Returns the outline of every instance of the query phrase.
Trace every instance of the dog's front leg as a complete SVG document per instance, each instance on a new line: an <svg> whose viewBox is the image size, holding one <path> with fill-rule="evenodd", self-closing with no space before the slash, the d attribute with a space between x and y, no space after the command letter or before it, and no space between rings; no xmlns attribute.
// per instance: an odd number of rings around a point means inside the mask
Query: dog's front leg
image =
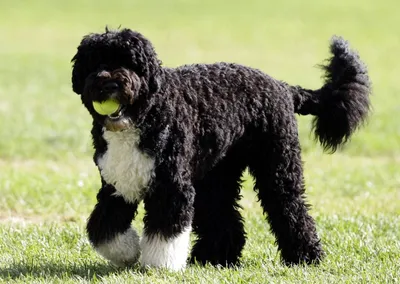
<svg viewBox="0 0 400 284"><path fill-rule="evenodd" d="M131 223L137 211L138 203L128 203L120 196L114 194L116 191L114 187L104 183L97 196L98 202L90 216L87 225L88 236L91 243L97 252L116 266L123 267L131 265L138 260L140 252L139 237L136 231L131 227Z"/></svg>
<svg viewBox="0 0 400 284"><path fill-rule="evenodd" d="M179 178L166 167L165 169L160 168L156 171L156 175L148 194L144 199L146 214L144 218L144 232L141 241L141 247L142 251L141 260L141 266L146 267L167 268L171 270L179 270L185 267L188 254L191 228L193 213L194 189L189 182L183 181L182 175L179 174Z"/></svg>

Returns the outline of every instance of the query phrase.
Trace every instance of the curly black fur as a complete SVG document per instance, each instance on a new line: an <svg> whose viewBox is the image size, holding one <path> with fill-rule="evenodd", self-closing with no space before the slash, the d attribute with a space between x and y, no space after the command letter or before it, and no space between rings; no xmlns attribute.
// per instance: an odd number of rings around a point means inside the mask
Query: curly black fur
<svg viewBox="0 0 400 284"><path fill-rule="evenodd" d="M165 241L179 236L184 229L191 226L198 238L192 250L192 260L205 263L228 265L237 263L246 240L242 218L239 212L240 176L247 166L255 178L258 195L285 263L317 263L323 255L313 218L308 214L309 206L305 203L303 173L295 114L314 115L315 134L325 149L334 151L346 142L368 114L370 86L366 68L357 55L342 38L334 37L331 44L332 57L325 67L325 84L320 90L309 90L274 79L259 70L236 64L224 63L187 65L176 68L163 68L150 42L139 33L126 29L85 36L73 60L72 84L74 92L81 94L82 102L93 117L92 133L95 151L94 159L103 177L102 193L88 223L89 238L95 247L128 230L138 203L143 198L145 205L145 234L149 236L162 236ZM107 182L99 162L111 146L105 135L111 132L125 132L135 128L139 136L137 146L140 152L154 160L154 167L147 185L140 192L141 198L129 199L121 190L124 199L113 194L120 191L115 184ZM119 119L100 115L93 110L92 101L105 101L110 96L118 98L124 109ZM125 153L127 160L134 153ZM113 92L108 91L113 85Z"/></svg>

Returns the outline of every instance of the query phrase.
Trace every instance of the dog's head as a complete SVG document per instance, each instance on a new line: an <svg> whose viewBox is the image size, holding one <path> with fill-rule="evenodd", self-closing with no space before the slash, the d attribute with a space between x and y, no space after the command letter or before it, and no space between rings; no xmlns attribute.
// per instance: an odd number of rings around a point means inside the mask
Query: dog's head
<svg viewBox="0 0 400 284"><path fill-rule="evenodd" d="M74 92L80 95L83 103L93 117L95 121L103 125L108 129L114 131L122 130L129 127L131 123L130 117L133 110L132 106L139 97L148 95L157 91L160 86L160 81L161 63L157 58L157 56L151 43L139 33L126 29L115 31L111 31L106 28L106 32L101 34L90 34L84 37L79 46L76 54L73 58L72 84ZM120 108L114 113L110 115L101 115L96 113L93 107L93 101L103 102L111 98L120 102Z"/></svg>

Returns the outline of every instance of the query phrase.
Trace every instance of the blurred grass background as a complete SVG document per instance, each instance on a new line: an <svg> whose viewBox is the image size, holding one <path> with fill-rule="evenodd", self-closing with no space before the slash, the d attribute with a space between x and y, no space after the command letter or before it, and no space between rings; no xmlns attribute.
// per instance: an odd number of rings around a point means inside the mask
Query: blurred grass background
<svg viewBox="0 0 400 284"><path fill-rule="evenodd" d="M19 0L21 1L0 1L0 233L0 279L9 275L24 282L28 279L55 279L51 273L45 277L34 273L36 265L42 270L39 259L54 259L54 263L66 257L55 250L62 246L62 237L54 247L46 247L47 254L40 251L44 243L30 239L34 249L29 256L33 265L25 265L24 248L20 240L32 234L39 239L71 233L90 252L87 261L93 266L84 266L74 270L66 263L68 271L62 281L76 274L85 280L94 278L105 265L89 248L83 232L84 223L95 202L95 196L100 183L97 172L91 159L92 150L89 132L92 121L71 88L71 60L82 37L91 32L102 32L107 24L110 28L127 27L140 31L152 41L164 65L171 67L189 63L235 62L258 68L276 78L308 88L319 88L322 83L320 70L316 66L329 56L328 49L330 37L336 34L348 39L369 67L373 88L373 112L366 126L357 133L346 148L332 156L324 154L310 135L310 118L299 117L300 131L308 196L313 207L312 214L316 219L329 256L324 271L303 269L287 270L276 261L276 248L251 190L252 180L246 175L243 205L250 239L244 256L245 270L231 275L235 281L254 270L264 269L282 280L343 279L338 276L342 271L341 261L353 263L353 267L347 267L348 279L370 279L359 271L360 267L372 270L372 280L384 281L383 272L389 278L400 266L391 260L400 257L399 233L400 197L400 125L398 117L400 106L398 81L400 61L400 20L397 0L347 0L328 1L308 0L267 1L263 0L235 1L209 0L83 1ZM225 271L221 275L211 269L210 280L230 279ZM368 257L383 264L373 262L364 267L362 255L372 253ZM71 262L83 261L76 250L72 255ZM356 243L360 236L366 236L369 244ZM111 280L132 279L127 271L124 277ZM385 251L391 251L390 258L379 254ZM347 248L342 247L342 239L350 242ZM48 271L58 271L63 269L49 266ZM156 274L151 278L154 284L159 280ZM261 261L263 267L255 266L255 260ZM258 258L258 254L265 250L269 253ZM270 272L276 268L282 272L276 274ZM86 268L93 271L84 277ZM99 261L104 266L95 266ZM140 217L136 223L140 228Z"/></svg>

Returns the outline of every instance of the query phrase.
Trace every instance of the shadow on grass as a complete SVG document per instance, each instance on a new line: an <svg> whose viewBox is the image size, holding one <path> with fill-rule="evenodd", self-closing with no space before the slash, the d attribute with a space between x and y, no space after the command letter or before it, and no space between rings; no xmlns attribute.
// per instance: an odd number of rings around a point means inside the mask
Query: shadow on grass
<svg viewBox="0 0 400 284"><path fill-rule="evenodd" d="M12 279L14 280L26 278L53 278L51 277L60 278L80 278L86 280L90 280L98 278L123 271L123 269L115 268L106 263L85 264L81 265L52 263L32 264L26 263L15 263L10 265L7 267L0 267L0 279ZM136 271L135 266L130 270Z"/></svg>

